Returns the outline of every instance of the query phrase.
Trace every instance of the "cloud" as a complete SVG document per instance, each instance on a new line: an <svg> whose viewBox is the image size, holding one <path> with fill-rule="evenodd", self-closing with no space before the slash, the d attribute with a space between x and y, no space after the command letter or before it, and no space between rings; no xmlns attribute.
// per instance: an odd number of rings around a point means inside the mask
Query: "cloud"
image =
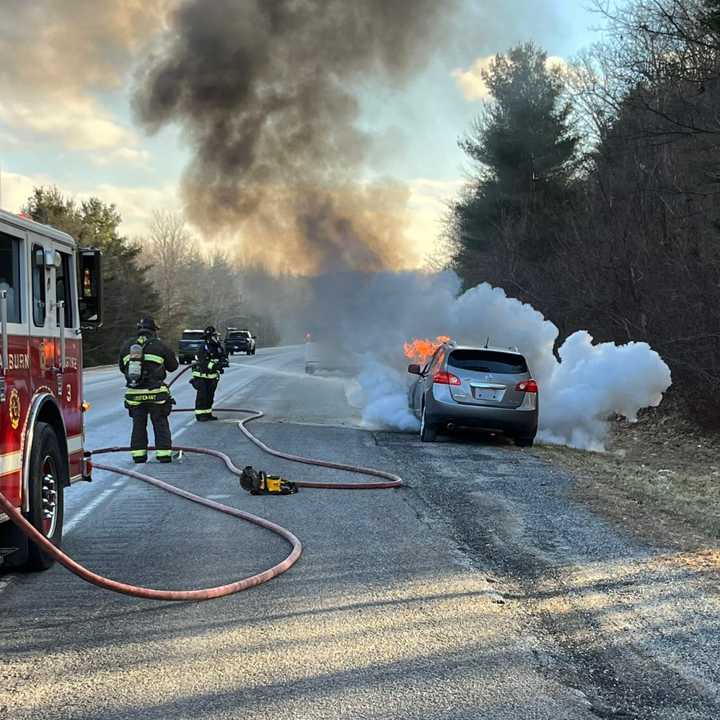
<svg viewBox="0 0 720 720"><path fill-rule="evenodd" d="M4 210L15 213L19 212L28 199L32 192L34 187L53 183L47 176L41 175L35 175L29 176L10 172L2 171L1 178L2 194L1 196L0 207Z"/></svg>
<svg viewBox="0 0 720 720"><path fill-rule="evenodd" d="M456 82L463 94L464 98L468 101L479 101L487 99L490 95L489 90L482 76L482 72L488 69L495 57L494 55L477 58L467 70L463 70L459 68L452 71L451 75L455 78Z"/></svg>
<svg viewBox="0 0 720 720"><path fill-rule="evenodd" d="M130 130L122 127L89 96L82 96L62 98L59 92L48 92L43 97L41 102L47 105L44 111L39 107L41 99L37 97L25 97L19 100L11 99L4 101L0 108L0 120L7 126L13 129L14 137L22 139L34 139L40 137L45 137L61 141L66 149L91 151L128 148L137 143L137 135Z"/></svg>
<svg viewBox="0 0 720 720"><path fill-rule="evenodd" d="M172 182L162 186L137 186L133 187L109 184L101 184L90 191L82 189L75 192L75 197L79 200L85 200L92 196L115 205L120 213L123 221L121 225L121 233L131 238L142 237L146 235L148 225L155 210L179 211L181 207L179 196L178 186Z"/></svg>
<svg viewBox="0 0 720 720"><path fill-rule="evenodd" d="M496 56L490 55L476 59L468 69L456 68L450 74L455 80L465 99L469 102L484 101L490 97L490 92L483 77L483 72L489 69ZM548 69L556 69L566 72L569 64L562 58L557 56L549 56L546 60L545 64Z"/></svg>
<svg viewBox="0 0 720 720"><path fill-rule="evenodd" d="M62 186L61 191L79 202L94 196L107 203L116 205L123 221L120 228L121 233L131 238L145 236L153 211L158 210L180 211L181 207L177 185L172 182L162 186L127 186L103 184L91 189L82 186L72 187ZM53 178L43 175L25 175L14 173L2 172L2 208L11 212L18 213L31 194L34 187L54 185Z"/></svg>
<svg viewBox="0 0 720 720"><path fill-rule="evenodd" d="M94 154L91 159L94 164L98 166L103 167L120 163L138 166L144 168L149 168L151 165L150 153L146 150L134 147L118 147L107 152Z"/></svg>
<svg viewBox="0 0 720 720"><path fill-rule="evenodd" d="M108 0L90 5L86 0L3 0L0 16L0 66L12 70L0 74L0 122L4 127L3 134L18 142L33 142L43 138L57 141L67 150L91 152L117 150L116 159L134 162L143 160L141 151L137 150L140 139L137 133L116 120L99 100L99 93L114 92L124 87L133 62L144 46L164 25L164 18L175 0Z"/></svg>
<svg viewBox="0 0 720 720"><path fill-rule="evenodd" d="M446 256L447 247L444 238L445 222L448 212L448 204L458 195L464 184L462 179L441 181L423 178L418 178L409 182L409 191L408 208L409 222L406 234L417 254L417 261L411 268L420 268L430 259Z"/></svg>

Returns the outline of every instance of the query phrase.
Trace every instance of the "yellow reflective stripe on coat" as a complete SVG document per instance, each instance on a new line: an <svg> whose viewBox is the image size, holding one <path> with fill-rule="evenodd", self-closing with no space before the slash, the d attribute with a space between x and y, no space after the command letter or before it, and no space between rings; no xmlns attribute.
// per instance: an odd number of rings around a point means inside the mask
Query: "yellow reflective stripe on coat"
<svg viewBox="0 0 720 720"><path fill-rule="evenodd" d="M169 388L164 385L159 388L151 389L134 388L130 388L126 389L126 395L145 394L154 394L169 393Z"/></svg>
<svg viewBox="0 0 720 720"><path fill-rule="evenodd" d="M162 404L171 400L171 396L169 388L164 385L159 388L152 389L132 388L127 388L125 394L125 402L129 405L136 406L145 403Z"/></svg>
<svg viewBox="0 0 720 720"><path fill-rule="evenodd" d="M129 354L122 358L122 363L126 363L129 362L130 356Z"/></svg>
<svg viewBox="0 0 720 720"><path fill-rule="evenodd" d="M150 362L154 362L160 364L164 364L164 358L160 356L152 354L146 353L143 355L143 359Z"/></svg>
<svg viewBox="0 0 720 720"><path fill-rule="evenodd" d="M204 379L218 379L220 374L216 373L209 373L193 372L191 376Z"/></svg>

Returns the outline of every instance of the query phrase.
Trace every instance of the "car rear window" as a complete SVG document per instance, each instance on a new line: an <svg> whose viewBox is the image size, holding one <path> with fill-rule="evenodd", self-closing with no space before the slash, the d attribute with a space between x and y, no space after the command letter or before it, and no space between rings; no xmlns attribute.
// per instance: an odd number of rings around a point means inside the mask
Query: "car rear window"
<svg viewBox="0 0 720 720"><path fill-rule="evenodd" d="M187 340L202 340L204 336L203 332L183 332L182 339Z"/></svg>
<svg viewBox="0 0 720 720"><path fill-rule="evenodd" d="M228 334L230 338L238 338L243 337L247 338L248 337L250 333L247 331L233 331Z"/></svg>
<svg viewBox="0 0 720 720"><path fill-rule="evenodd" d="M501 374L520 374L528 371L525 359L519 355L494 351L474 350L457 350L452 352L448 360L448 365L461 369L478 372L485 372Z"/></svg>

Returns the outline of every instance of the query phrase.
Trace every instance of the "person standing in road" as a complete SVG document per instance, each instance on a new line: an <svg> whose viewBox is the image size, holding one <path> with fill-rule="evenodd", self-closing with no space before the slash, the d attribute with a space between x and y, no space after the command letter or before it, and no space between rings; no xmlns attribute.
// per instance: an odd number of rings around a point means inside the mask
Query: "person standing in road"
<svg viewBox="0 0 720 720"><path fill-rule="evenodd" d="M228 366L227 357L223 346L214 327L209 325L204 332L204 342L197 354L192 373L192 385L196 390L195 417L198 422L213 421L219 419L211 413L219 378L219 375L223 372L223 368Z"/></svg>
<svg viewBox="0 0 720 720"><path fill-rule="evenodd" d="M143 317L137 324L137 335L127 340L122 347L119 358L119 367L126 379L125 405L132 419L131 454L135 463L147 462L148 448L147 420L149 415L153 426L157 461L169 464L172 460L172 444L169 417L173 402L169 388L165 383L166 373L176 371L179 364L174 352L156 336L158 328L152 317Z"/></svg>

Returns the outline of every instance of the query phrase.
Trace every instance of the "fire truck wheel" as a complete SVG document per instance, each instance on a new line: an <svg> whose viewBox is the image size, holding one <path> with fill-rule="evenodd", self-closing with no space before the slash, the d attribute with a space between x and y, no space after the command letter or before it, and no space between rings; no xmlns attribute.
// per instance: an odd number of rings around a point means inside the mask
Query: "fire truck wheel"
<svg viewBox="0 0 720 720"><path fill-rule="evenodd" d="M57 436L51 426L45 423L37 423L34 434L33 443L30 455L30 507L26 518L57 546L61 545L64 508L64 488L68 481L68 469L61 452ZM46 570L53 564L54 560L31 541L28 548L27 570Z"/></svg>

